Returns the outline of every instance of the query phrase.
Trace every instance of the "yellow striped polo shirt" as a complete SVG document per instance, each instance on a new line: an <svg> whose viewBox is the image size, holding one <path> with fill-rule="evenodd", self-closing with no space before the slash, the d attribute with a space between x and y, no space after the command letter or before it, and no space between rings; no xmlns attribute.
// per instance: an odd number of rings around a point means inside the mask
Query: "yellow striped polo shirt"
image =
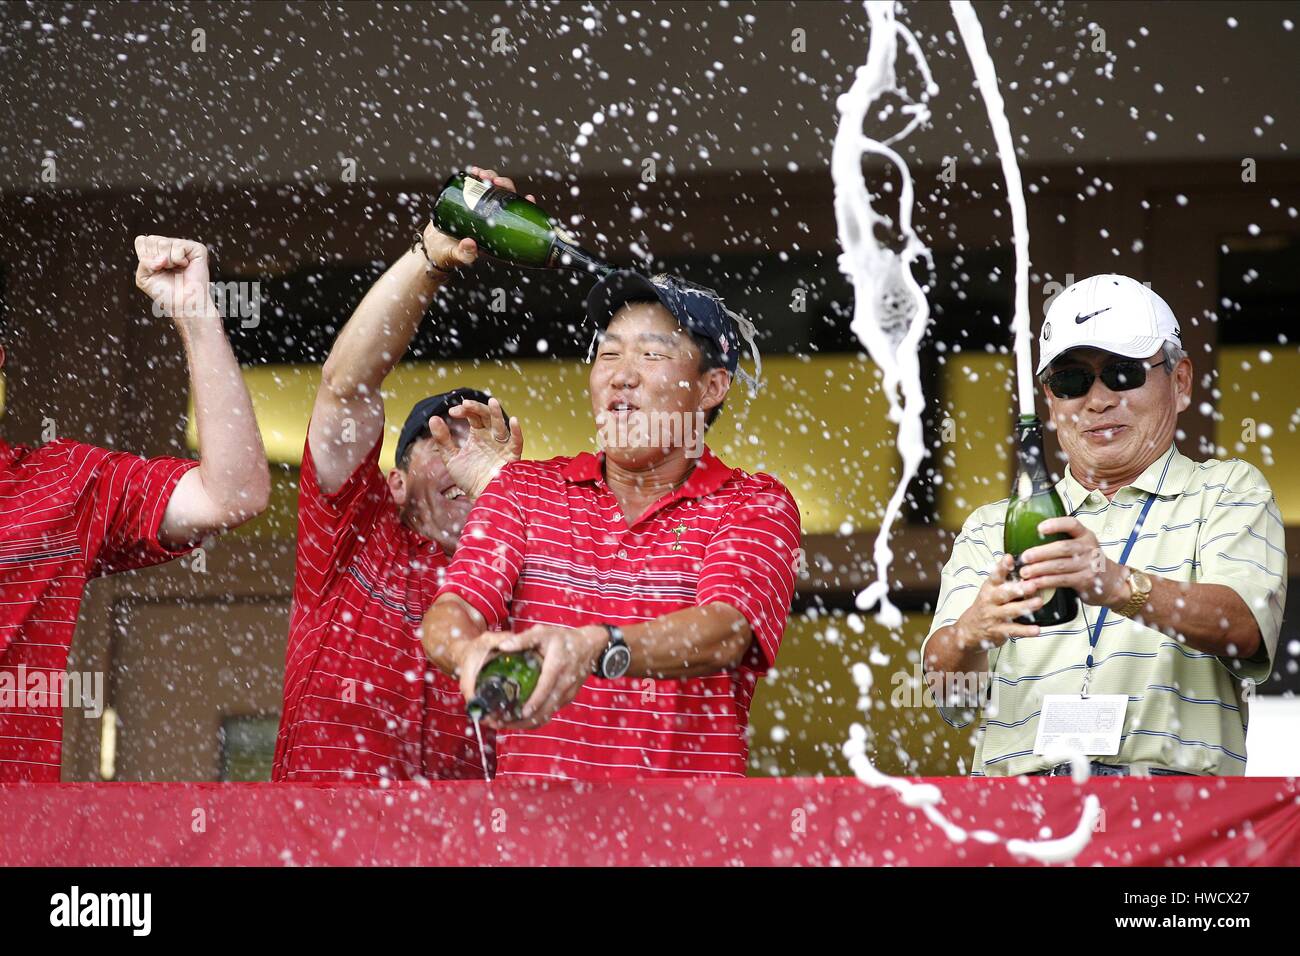
<svg viewBox="0 0 1300 956"><path fill-rule="evenodd" d="M1117 563L1148 495L1156 496L1126 564L1172 581L1226 585L1239 594L1256 617L1263 639L1261 652L1248 662L1195 651L1180 639L1108 612L1097 643L1089 690L1090 694L1126 694L1129 700L1119 754L1097 760L1203 774L1239 775L1245 772L1248 703L1244 696L1246 682L1263 682L1272 668L1287 590L1284 525L1270 487L1257 467L1240 460L1193 462L1172 445L1129 486L1121 488L1109 502L1100 491L1088 491L1069 472L1055 485L1067 510L1096 535L1106 556ZM989 653L990 675L971 775L1015 775L1048 768L1050 762L1033 753L1043 695L1081 693L1090 634L1101 608L1084 604L1072 622L1043 630L1034 638L1011 639ZM994 561L1002 556L1002 532L1008 499L978 508L966 521L943 570L940 593L929 635L954 622L972 604Z"/></svg>

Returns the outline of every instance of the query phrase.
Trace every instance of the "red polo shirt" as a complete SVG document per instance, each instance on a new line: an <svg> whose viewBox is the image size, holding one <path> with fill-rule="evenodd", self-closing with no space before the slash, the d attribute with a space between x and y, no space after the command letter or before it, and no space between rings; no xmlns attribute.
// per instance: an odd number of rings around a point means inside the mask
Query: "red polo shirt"
<svg viewBox="0 0 1300 956"><path fill-rule="evenodd" d="M283 707L273 770L273 780L337 782L482 777L483 769L457 684L429 664L417 634L448 560L438 545L405 526L378 465L382 441L377 441L365 460L333 495L321 492L309 441L302 456L295 582L286 660Z"/></svg>
<svg viewBox="0 0 1300 956"><path fill-rule="evenodd" d="M60 778L63 706L61 693L45 693L50 688L60 690L85 585L90 577L158 564L190 550L171 550L158 541L158 533L168 500L181 476L199 463L192 460L166 457L149 459L60 439L35 449L0 442L0 783L19 781L58 782Z"/></svg>
<svg viewBox="0 0 1300 956"><path fill-rule="evenodd" d="M782 484L767 474L751 475L723 464L707 448L683 487L660 498L631 528L603 477L603 456L588 454L507 465L475 504L440 593L455 593L483 615L489 628L522 631L538 624L578 627L599 623L634 625L686 608L721 601L735 606L751 624L755 639L744 662L736 669L682 680L588 678L576 698L540 729L501 732L497 736L498 775L592 779L645 776L742 776L746 773L748 715L756 680L775 659L793 596L800 532L798 506Z"/></svg>

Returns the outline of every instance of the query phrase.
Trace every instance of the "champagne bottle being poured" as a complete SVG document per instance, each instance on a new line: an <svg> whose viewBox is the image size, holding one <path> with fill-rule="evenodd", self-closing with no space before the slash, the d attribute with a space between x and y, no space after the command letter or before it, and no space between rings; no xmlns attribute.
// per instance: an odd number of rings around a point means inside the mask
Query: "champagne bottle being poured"
<svg viewBox="0 0 1300 956"><path fill-rule="evenodd" d="M1068 515L1061 499L1048 475L1043 446L1042 423L1035 415L1020 415L1018 426L1017 470L1004 524L1004 550L1016 560L1013 577L1017 579L1023 553L1036 546L1065 538L1065 534L1043 535L1038 530L1039 523L1048 519ZM1022 622L1043 626L1052 626L1072 620L1078 612L1077 594L1072 588L1058 588L1038 591L1045 604Z"/></svg>
<svg viewBox="0 0 1300 956"><path fill-rule="evenodd" d="M532 652L502 654L490 660L480 670L475 681L475 696L468 702L467 713L476 723L488 716L496 716L511 720L520 719L523 706L535 688L541 671L541 658Z"/></svg>
<svg viewBox="0 0 1300 956"><path fill-rule="evenodd" d="M600 277L613 270L613 266L581 248L574 236L534 203L511 191L482 181L464 172L458 172L449 177L435 201L431 218L439 230L458 239L471 238L489 255L515 265L531 268L561 268L588 272Z"/></svg>

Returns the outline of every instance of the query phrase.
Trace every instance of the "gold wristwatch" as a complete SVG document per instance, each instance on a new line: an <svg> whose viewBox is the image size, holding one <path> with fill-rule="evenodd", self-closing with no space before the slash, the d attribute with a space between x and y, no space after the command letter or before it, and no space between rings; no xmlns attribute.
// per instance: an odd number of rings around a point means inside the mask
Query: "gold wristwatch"
<svg viewBox="0 0 1300 956"><path fill-rule="evenodd" d="M1127 579L1131 593L1131 597L1117 613L1127 618L1131 618L1145 606L1150 596L1152 589L1152 582L1149 576L1143 572L1129 567Z"/></svg>

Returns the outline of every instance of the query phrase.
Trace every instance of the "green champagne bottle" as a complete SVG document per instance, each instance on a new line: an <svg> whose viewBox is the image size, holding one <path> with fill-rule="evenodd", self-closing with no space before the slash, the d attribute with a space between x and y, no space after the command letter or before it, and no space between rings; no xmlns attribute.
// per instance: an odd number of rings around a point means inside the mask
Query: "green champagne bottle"
<svg viewBox="0 0 1300 956"><path fill-rule="evenodd" d="M1016 567L1011 577L1017 579L1023 553L1036 546L1068 537L1064 534L1044 535L1038 531L1038 524L1046 519L1066 516L1067 512L1048 475L1045 459L1041 421L1035 415L1021 415L1018 424L1017 470L1004 524L1004 550L1015 558ZM1071 621L1078 612L1077 594L1072 588L1057 588L1038 592L1045 602L1034 614L1017 620L1022 623L1051 626Z"/></svg>
<svg viewBox="0 0 1300 956"><path fill-rule="evenodd" d="M572 234L536 205L516 193L481 181L463 172L457 172L448 178L433 205L432 220L439 230L458 239L473 238L483 251L492 256L515 265L532 268L562 268L590 272L600 277L612 271L614 267L581 248Z"/></svg>
<svg viewBox="0 0 1300 956"><path fill-rule="evenodd" d="M480 670L475 683L475 695L467 704L467 715L476 722L487 716L498 716L512 720L520 719L523 706L535 688L540 674L542 659L531 651L520 654L502 654L488 661Z"/></svg>

